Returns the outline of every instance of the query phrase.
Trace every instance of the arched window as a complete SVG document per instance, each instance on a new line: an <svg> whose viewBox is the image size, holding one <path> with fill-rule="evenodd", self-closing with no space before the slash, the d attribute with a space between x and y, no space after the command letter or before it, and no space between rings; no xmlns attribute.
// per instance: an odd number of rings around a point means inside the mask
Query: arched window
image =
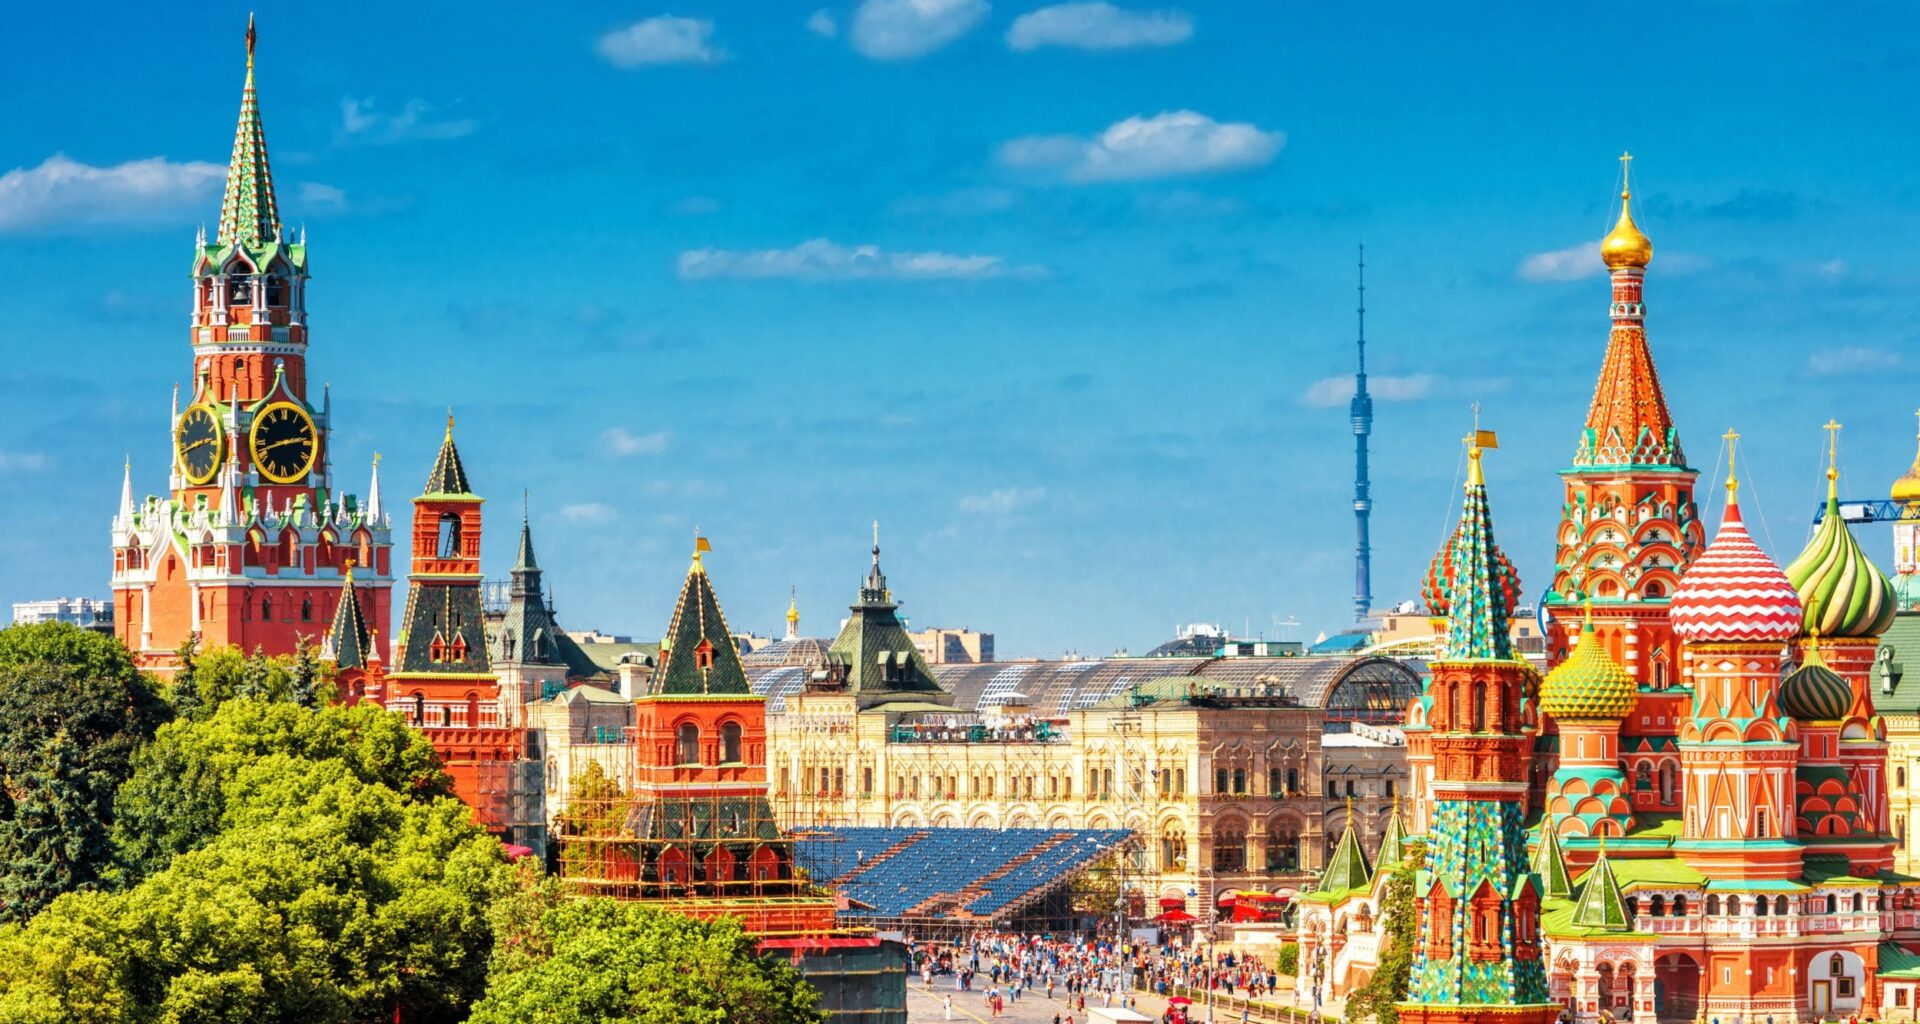
<svg viewBox="0 0 1920 1024"><path fill-rule="evenodd" d="M1776 916L1785 916L1789 913L1788 906L1788 899L1784 896L1780 896L1775 899L1774 912Z"/></svg>
<svg viewBox="0 0 1920 1024"><path fill-rule="evenodd" d="M1687 904L1685 896L1675 896L1672 906L1672 915L1678 917L1684 917L1687 913Z"/></svg>
<svg viewBox="0 0 1920 1024"><path fill-rule="evenodd" d="M1634 776L1636 789L1643 792L1651 792L1653 788L1652 769L1651 763L1643 760L1639 762L1636 767Z"/></svg>
<svg viewBox="0 0 1920 1024"><path fill-rule="evenodd" d="M1292 795L1298 792L1299 788L1298 770L1295 768L1288 768L1286 772L1286 794Z"/></svg>
<svg viewBox="0 0 1920 1024"><path fill-rule="evenodd" d="M416 693L413 697L413 723L417 726L423 726L425 714L425 703L423 694Z"/></svg>
<svg viewBox="0 0 1920 1024"><path fill-rule="evenodd" d="M461 547L461 519L456 513L445 513L440 517L438 532L437 557L443 559L451 559L460 557Z"/></svg>
<svg viewBox="0 0 1920 1024"><path fill-rule="evenodd" d="M1187 844L1184 832L1175 825L1169 824L1165 829L1161 838L1161 866L1163 871L1171 872L1184 869L1187 856Z"/></svg>
<svg viewBox="0 0 1920 1024"><path fill-rule="evenodd" d="M1213 850L1213 866L1215 871L1230 872L1237 872L1245 870L1245 833L1235 826L1230 830L1216 834Z"/></svg>
<svg viewBox="0 0 1920 1024"><path fill-rule="evenodd" d="M1233 769L1232 782L1232 792L1237 795L1246 793L1246 774L1244 769L1240 768Z"/></svg>
<svg viewBox="0 0 1920 1024"><path fill-rule="evenodd" d="M1906 774L1904 766L1900 766L1895 769L1895 777L1896 786L1904 787L1906 784Z"/></svg>
<svg viewBox="0 0 1920 1024"><path fill-rule="evenodd" d="M1475 680L1471 689L1472 721L1471 732L1485 732L1487 719L1486 710L1486 683L1482 680Z"/></svg>
<svg viewBox="0 0 1920 1024"><path fill-rule="evenodd" d="M1706 915L1711 916L1718 916L1720 912L1720 902L1718 896L1714 894L1709 894L1706 901L1705 908Z"/></svg>
<svg viewBox="0 0 1920 1024"><path fill-rule="evenodd" d="M1829 914L1833 914L1837 913L1838 909L1836 894L1828 893L1825 898L1825 913Z"/></svg>
<svg viewBox="0 0 1920 1024"><path fill-rule="evenodd" d="M312 601L310 596L303 595L301 603L300 618L302 622L312 622L313 610Z"/></svg>
<svg viewBox="0 0 1920 1024"><path fill-rule="evenodd" d="M727 722L722 727L722 739L723 755L721 759L723 763L738 763L743 760L741 747L742 733L742 728L740 724L735 722ZM950 780L949 785L951 790L954 783Z"/></svg>
<svg viewBox="0 0 1920 1024"><path fill-rule="evenodd" d="M1654 689L1663 689L1667 687L1668 677L1668 668L1663 649L1656 649L1652 662L1652 684Z"/></svg>
<svg viewBox="0 0 1920 1024"><path fill-rule="evenodd" d="M1860 913L1863 909L1863 895L1857 892L1852 895L1851 906L1852 913Z"/></svg>
<svg viewBox="0 0 1920 1024"><path fill-rule="evenodd" d="M261 615L262 621L272 621L272 601L270 595L263 595L261 603Z"/></svg>
<svg viewBox="0 0 1920 1024"><path fill-rule="evenodd" d="M1660 799L1663 804L1671 804L1674 799L1677 780L1677 772L1673 762L1666 762L1660 766Z"/></svg>
<svg viewBox="0 0 1920 1024"><path fill-rule="evenodd" d="M1756 898L1754 908L1754 913L1756 917L1763 917L1768 916L1770 908L1768 899L1763 896Z"/></svg>
<svg viewBox="0 0 1920 1024"><path fill-rule="evenodd" d="M677 755L679 764L699 764L701 759L699 727L693 723L684 723L677 729Z"/></svg>
<svg viewBox="0 0 1920 1024"><path fill-rule="evenodd" d="M1216 783L1215 792L1221 794L1225 794L1230 792L1229 785L1229 771L1223 767L1216 770Z"/></svg>
<svg viewBox="0 0 1920 1024"><path fill-rule="evenodd" d="M1288 822L1274 826L1270 831L1267 852L1267 867L1268 871L1291 872L1299 870L1300 866L1299 852L1300 842L1297 827Z"/></svg>
<svg viewBox="0 0 1920 1024"><path fill-rule="evenodd" d="M1834 954L1830 957L1829 966L1829 972L1831 977L1838 978L1846 974L1846 965L1844 957L1839 954Z"/></svg>
<svg viewBox="0 0 1920 1024"><path fill-rule="evenodd" d="M1728 897L1725 905L1727 915L1731 917L1738 917L1741 913L1742 906L1740 897L1736 896Z"/></svg>
<svg viewBox="0 0 1920 1024"><path fill-rule="evenodd" d="M1657 894L1650 897L1649 904L1649 914L1653 916L1662 916L1665 912L1665 900L1663 895Z"/></svg>

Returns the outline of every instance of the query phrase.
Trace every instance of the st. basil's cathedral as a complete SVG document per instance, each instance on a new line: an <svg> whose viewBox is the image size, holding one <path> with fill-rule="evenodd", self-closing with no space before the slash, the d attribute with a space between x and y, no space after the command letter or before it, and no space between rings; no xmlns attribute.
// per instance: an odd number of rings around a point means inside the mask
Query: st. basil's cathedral
<svg viewBox="0 0 1920 1024"><path fill-rule="evenodd" d="M1568 468L1543 616L1548 640L1545 676L1514 657L1504 639L1520 590L1510 559L1494 544L1479 447L1474 447L1461 525L1435 558L1424 589L1442 653L1406 719L1412 804L1375 864L1327 881L1300 902L1302 985L1336 997L1365 983L1380 961L1379 917L1391 878L1410 875L1417 917L1407 1017L1423 1022L1649 1019L1754 1024L1912 1013L1920 978L1920 880L1894 870L1898 835L1889 803L1887 722L1874 706L1878 639L1896 622L1896 588L1861 549L1841 516L1836 488L1839 424L1829 421L1826 512L1803 551L1783 568L1748 533L1740 510L1736 432L1727 431L1724 495L1711 541L1648 342L1642 286L1654 251L1622 190L1619 219L1600 247L1611 278L1610 335L1591 406Z"/></svg>

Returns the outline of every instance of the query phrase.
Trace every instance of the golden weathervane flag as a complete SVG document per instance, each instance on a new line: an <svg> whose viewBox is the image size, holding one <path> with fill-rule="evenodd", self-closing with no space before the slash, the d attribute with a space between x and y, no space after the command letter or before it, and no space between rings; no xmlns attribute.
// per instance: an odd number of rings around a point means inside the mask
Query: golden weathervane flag
<svg viewBox="0 0 1920 1024"><path fill-rule="evenodd" d="M710 552L712 548L708 539L703 536L698 536L696 539L696 552Z"/></svg>
<svg viewBox="0 0 1920 1024"><path fill-rule="evenodd" d="M1491 430L1485 430L1475 429L1473 440L1473 446L1484 449L1495 449L1499 447L1496 433Z"/></svg>

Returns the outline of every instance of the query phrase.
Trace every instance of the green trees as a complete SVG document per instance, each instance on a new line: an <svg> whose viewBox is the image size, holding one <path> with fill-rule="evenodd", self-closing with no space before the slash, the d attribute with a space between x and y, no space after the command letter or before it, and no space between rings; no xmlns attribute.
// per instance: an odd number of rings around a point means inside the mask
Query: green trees
<svg viewBox="0 0 1920 1024"><path fill-rule="evenodd" d="M369 706L318 710L240 698L200 722L174 722L136 759L137 767L122 794L116 835L135 884L121 892L77 894L57 900L22 928L0 934L0 1020L137 1021L353 1022L392 1019L397 1008L408 1022L458 1022L484 988L492 934L486 910L507 885L501 845L473 824L469 810L452 797L427 744L394 717Z"/></svg>
<svg viewBox="0 0 1920 1024"><path fill-rule="evenodd" d="M130 775L134 754L170 713L117 640L63 624L0 628L0 919L23 921L62 893L100 886L110 869L112 849L109 840L115 789Z"/></svg>
<svg viewBox="0 0 1920 1024"><path fill-rule="evenodd" d="M516 1024L533 1019L551 1024L598 1024L609 1020L638 1024L813 1024L824 1020L816 993L785 958L756 955L753 942L733 920L701 921L642 905L601 898L562 900L550 884L532 884L524 877L519 891L495 909L496 937L492 976L486 996L473 1009L472 1024Z"/></svg>
<svg viewBox="0 0 1920 1024"><path fill-rule="evenodd" d="M134 770L119 792L114 837L121 860L133 881L166 867L175 855L200 847L230 824L226 819L232 794L245 784L243 769L274 756L338 764L358 782L386 787L408 801L427 801L452 795L451 783L440 769L430 743L396 716L369 704L308 710L293 704L231 699L204 721L167 725L134 759Z"/></svg>

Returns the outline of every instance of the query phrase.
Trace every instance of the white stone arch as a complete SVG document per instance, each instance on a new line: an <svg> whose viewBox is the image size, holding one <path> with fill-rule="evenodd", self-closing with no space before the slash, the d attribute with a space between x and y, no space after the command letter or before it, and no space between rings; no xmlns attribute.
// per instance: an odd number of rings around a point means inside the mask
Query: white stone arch
<svg viewBox="0 0 1920 1024"><path fill-rule="evenodd" d="M893 817L893 827L917 828L923 826L924 817L915 809L903 808L895 811Z"/></svg>
<svg viewBox="0 0 1920 1024"><path fill-rule="evenodd" d="M1815 954L1809 962L1806 994L1811 1008L1817 1010L1824 1008L1830 1012L1843 1014L1862 1009L1864 990L1868 981L1862 958L1850 948L1825 949ZM1823 1004L1818 999L1823 987L1830 1001ZM1837 957L1840 970L1838 974L1834 973ZM1841 995L1842 987L1849 989L1849 994Z"/></svg>
<svg viewBox="0 0 1920 1024"><path fill-rule="evenodd" d="M967 819L967 827L974 828L1000 828L999 815L993 810L986 808L980 808L973 811Z"/></svg>

